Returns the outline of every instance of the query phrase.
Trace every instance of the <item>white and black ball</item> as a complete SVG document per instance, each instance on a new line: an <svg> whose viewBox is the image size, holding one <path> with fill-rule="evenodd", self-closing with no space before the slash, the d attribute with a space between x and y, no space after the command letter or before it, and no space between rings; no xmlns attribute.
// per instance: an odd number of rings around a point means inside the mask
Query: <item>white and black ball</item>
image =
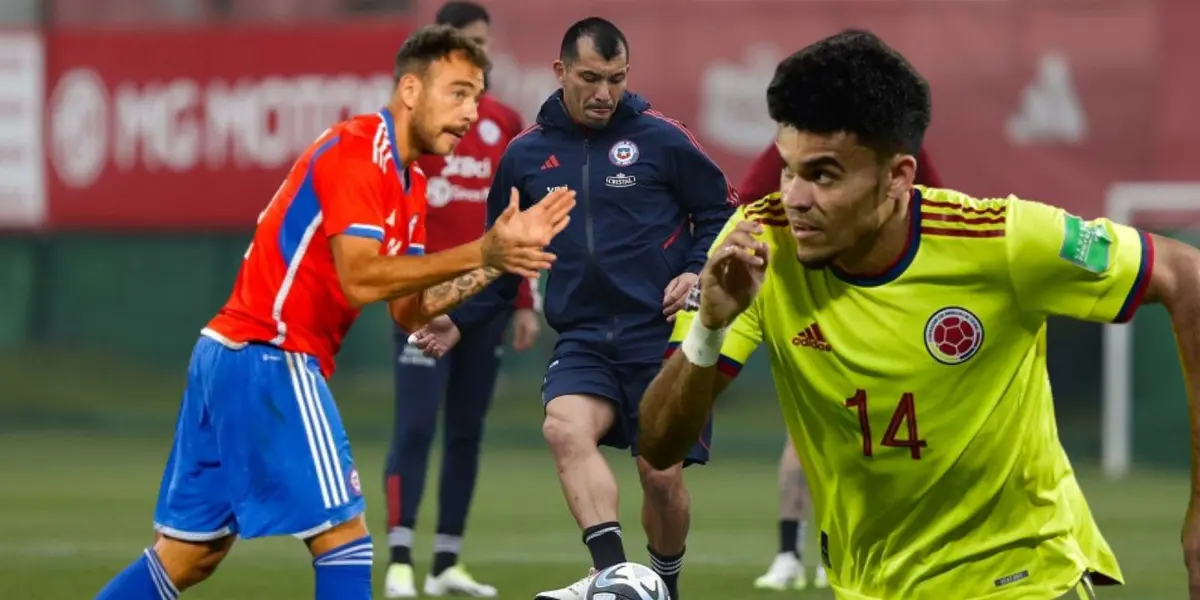
<svg viewBox="0 0 1200 600"><path fill-rule="evenodd" d="M586 600L670 600L665 583L661 577L647 566L630 562L626 562L612 566L599 572L591 581L586 594Z"/></svg>

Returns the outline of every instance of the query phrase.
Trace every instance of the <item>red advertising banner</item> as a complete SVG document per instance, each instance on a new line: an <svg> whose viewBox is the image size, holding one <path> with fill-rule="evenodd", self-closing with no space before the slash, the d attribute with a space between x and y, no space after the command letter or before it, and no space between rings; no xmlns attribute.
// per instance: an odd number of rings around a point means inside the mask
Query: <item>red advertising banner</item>
<svg viewBox="0 0 1200 600"><path fill-rule="evenodd" d="M662 0L563 0L548 12L540 0L493 0L487 3L496 33L494 84L498 94L529 113L555 83L550 71L563 32L574 20L593 15L610 19L625 31L631 46L631 88L645 95L658 109L687 123L729 174L738 179L749 160L771 140L775 129L766 116L765 88L779 59L809 43L847 27L871 29L906 55L929 80L933 93L933 124L925 142L948 185L976 195L1018 195L1048 201L1086 215L1099 215L1108 185L1119 180L1200 179L1200 70L1193 58L1200 55L1200 39L1193 33L1200 11L1196 0L1091 0L914 1ZM418 18L427 20L439 1L420 0Z"/></svg>
<svg viewBox="0 0 1200 600"><path fill-rule="evenodd" d="M193 29L58 31L48 34L46 142L50 228L91 227L177 229L250 228L295 158L328 126L353 114L378 111L390 95L394 55L412 28L405 21L384 24Z"/></svg>
<svg viewBox="0 0 1200 600"><path fill-rule="evenodd" d="M928 2L737 0L561 0L550 10L539 0L487 1L494 22L492 91L532 121L542 100L558 86L551 69L565 27L586 15L606 16L625 30L631 44L631 87L667 114L685 122L735 181L775 132L765 113L764 90L779 59L801 46L845 27L869 28L905 53L931 82L935 118L926 143L948 185L976 195L1016 194L1055 203L1088 217L1102 213L1105 191L1116 181L1200 178L1200 77L1192 57L1200 56L1200 40L1187 25L1200 16L1195 0L1029 0ZM389 95L391 58L411 26L401 23L116 31L58 31L47 34L46 139L50 226L186 229L248 228L292 161L327 125L350 113L375 111ZM440 1L421 0L419 19L426 22Z"/></svg>

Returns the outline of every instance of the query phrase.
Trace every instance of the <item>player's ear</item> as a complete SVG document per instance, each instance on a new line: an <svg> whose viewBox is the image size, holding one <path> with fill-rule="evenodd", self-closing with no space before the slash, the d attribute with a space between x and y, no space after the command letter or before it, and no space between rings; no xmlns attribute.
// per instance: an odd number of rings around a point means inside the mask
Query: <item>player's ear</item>
<svg viewBox="0 0 1200 600"><path fill-rule="evenodd" d="M916 158L909 154L902 153L893 157L890 162L890 177L888 193L889 198L905 198L914 182L917 165Z"/></svg>
<svg viewBox="0 0 1200 600"><path fill-rule="evenodd" d="M566 67L562 60L556 59L552 66L556 77L561 87L565 81Z"/></svg>
<svg viewBox="0 0 1200 600"><path fill-rule="evenodd" d="M397 85L397 92L403 104L410 110L415 109L419 98L422 92L424 83L421 77L411 73L407 73L401 77Z"/></svg>

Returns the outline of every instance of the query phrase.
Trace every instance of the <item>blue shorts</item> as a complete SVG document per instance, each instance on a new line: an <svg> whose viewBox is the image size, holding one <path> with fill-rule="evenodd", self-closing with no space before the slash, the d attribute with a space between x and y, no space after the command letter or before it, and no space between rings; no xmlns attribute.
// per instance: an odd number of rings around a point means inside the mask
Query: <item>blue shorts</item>
<svg viewBox="0 0 1200 600"><path fill-rule="evenodd" d="M363 513L365 504L346 433L331 394L315 358L256 343L236 350L202 336L193 350L173 445L164 473L155 514L155 530L167 536L188 541L206 541L237 533L244 538L285 535L306 539Z"/></svg>
<svg viewBox="0 0 1200 600"><path fill-rule="evenodd" d="M599 444L620 449L630 449L632 455L637 457L638 412L642 396L662 367L661 350L656 361L645 358L630 360L613 351L610 343L599 340L595 341L560 337L548 365L542 388L543 404L548 404L555 398L566 395L588 395L603 398L613 403L615 411L614 425L600 440ZM712 433L711 417L701 435L689 452L683 466L709 462Z"/></svg>

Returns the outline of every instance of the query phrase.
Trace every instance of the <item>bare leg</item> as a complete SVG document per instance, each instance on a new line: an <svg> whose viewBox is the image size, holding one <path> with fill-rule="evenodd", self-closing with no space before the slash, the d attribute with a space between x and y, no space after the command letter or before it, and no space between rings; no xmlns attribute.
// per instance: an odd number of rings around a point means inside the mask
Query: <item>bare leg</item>
<svg viewBox="0 0 1200 600"><path fill-rule="evenodd" d="M797 563L796 577L792 585L804 588L807 584L807 576L804 570L802 556L807 537L807 520L811 513L811 498L807 481L793 444L790 438L785 444L780 463L779 474L780 554L787 553L794 555ZM827 574L818 560L815 567L814 584L820 589L828 586Z"/></svg>
<svg viewBox="0 0 1200 600"><path fill-rule="evenodd" d="M315 558L351 542L368 537L369 533L362 515L335 526L317 535L305 540L311 554Z"/></svg>
<svg viewBox="0 0 1200 600"><path fill-rule="evenodd" d="M809 491L804 473L790 438L785 444L780 462L778 475L779 481L779 520L802 521L807 518L807 512L810 502Z"/></svg>
<svg viewBox="0 0 1200 600"><path fill-rule="evenodd" d="M767 572L756 580L755 587L762 589L784 590L790 587L802 589L808 586L807 574L803 565L801 556L805 541L806 515L809 499L805 476L791 440L785 442L778 469L779 499L778 511L779 541L778 552ZM818 567L818 578L824 578L824 574Z"/></svg>
<svg viewBox="0 0 1200 600"><path fill-rule="evenodd" d="M157 534L154 550L167 574L177 590L181 592L211 577L219 565L231 549L236 537L231 535L211 541L199 542L189 542Z"/></svg>
<svg viewBox="0 0 1200 600"><path fill-rule="evenodd" d="M678 584L690 521L690 495L684 482L682 464L660 471L655 470L643 459L639 457L637 463L643 491L642 522L648 541L652 567L665 580L671 600L679 599Z"/></svg>
<svg viewBox="0 0 1200 600"><path fill-rule="evenodd" d="M554 457L561 486L570 511L584 533L584 540L592 554L594 568L602 569L625 560L618 521L619 492L615 476L597 446L598 441L614 422L615 414L612 403L601 398L583 395L565 395L554 398L547 404L543 432Z"/></svg>
<svg viewBox="0 0 1200 600"><path fill-rule="evenodd" d="M674 556L683 552L690 523L690 495L684 482L682 464L663 471L656 471L644 460L639 457L637 463L643 490L642 523L651 548L659 554Z"/></svg>

